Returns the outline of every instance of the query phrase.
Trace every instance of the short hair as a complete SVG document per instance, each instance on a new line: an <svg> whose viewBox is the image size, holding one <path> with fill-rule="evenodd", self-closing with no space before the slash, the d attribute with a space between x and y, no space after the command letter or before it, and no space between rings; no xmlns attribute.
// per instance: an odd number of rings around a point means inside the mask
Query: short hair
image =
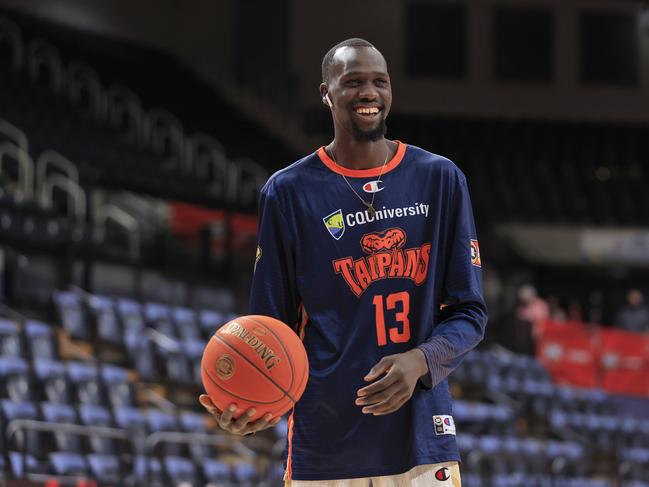
<svg viewBox="0 0 649 487"><path fill-rule="evenodd" d="M329 77L329 71L333 61L334 56L337 50L342 47L364 47L376 49L374 45L364 39L358 38L350 38L338 43L329 50L325 55L322 61L322 81L327 84Z"/></svg>

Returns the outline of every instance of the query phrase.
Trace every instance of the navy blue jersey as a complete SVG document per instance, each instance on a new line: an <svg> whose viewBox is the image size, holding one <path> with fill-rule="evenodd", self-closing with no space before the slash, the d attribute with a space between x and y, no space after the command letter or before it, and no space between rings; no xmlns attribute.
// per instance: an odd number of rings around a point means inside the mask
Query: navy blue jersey
<svg viewBox="0 0 649 487"><path fill-rule="evenodd" d="M310 361L309 381L290 418L287 451L287 476L295 480L320 480L391 475L405 472L417 465L459 460L451 408L451 398L446 376L482 338L487 317L482 294L480 255L465 177L450 160L399 142L395 156L387 163L379 182L380 167L364 170L349 170L336 165L322 148L273 175L262 190L260 199L259 242L251 295L251 313L272 316L292 326L302 338ZM407 351L428 342L438 356L427 355L432 376L419 382L411 399L395 412L384 416L365 415L355 403L356 391L367 384L362 379L383 356ZM365 201L374 198L375 214L370 213L344 181L342 173Z"/></svg>

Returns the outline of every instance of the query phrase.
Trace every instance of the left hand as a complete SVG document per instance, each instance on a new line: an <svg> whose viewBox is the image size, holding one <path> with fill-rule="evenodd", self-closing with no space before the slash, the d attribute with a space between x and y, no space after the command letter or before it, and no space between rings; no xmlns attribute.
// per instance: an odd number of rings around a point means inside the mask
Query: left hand
<svg viewBox="0 0 649 487"><path fill-rule="evenodd" d="M397 410L410 399L419 378L428 373L428 366L423 352L416 348L405 353L390 355L382 358L363 379L367 382L377 381L358 390L355 403L362 407L363 414L383 415L391 413ZM384 374L382 378L375 380Z"/></svg>

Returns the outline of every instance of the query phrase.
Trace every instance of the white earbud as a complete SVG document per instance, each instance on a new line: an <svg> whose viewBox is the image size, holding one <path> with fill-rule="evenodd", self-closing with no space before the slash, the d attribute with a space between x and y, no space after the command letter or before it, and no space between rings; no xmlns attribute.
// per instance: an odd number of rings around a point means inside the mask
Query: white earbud
<svg viewBox="0 0 649 487"><path fill-rule="evenodd" d="M329 97L328 92L323 98L323 102L331 108L332 107L332 103Z"/></svg>

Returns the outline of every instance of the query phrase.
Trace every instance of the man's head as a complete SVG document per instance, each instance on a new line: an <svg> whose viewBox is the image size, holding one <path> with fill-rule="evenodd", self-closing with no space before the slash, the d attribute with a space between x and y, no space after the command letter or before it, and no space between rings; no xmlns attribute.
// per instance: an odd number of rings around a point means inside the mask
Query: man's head
<svg viewBox="0 0 649 487"><path fill-rule="evenodd" d="M355 141L360 142L379 140L386 134L385 120L390 110L392 98L391 87L386 62L382 54L369 42L358 38L352 38L344 41L331 48L323 58L322 67L322 81L320 92L324 103L330 107L337 133L341 130L350 134Z"/></svg>

